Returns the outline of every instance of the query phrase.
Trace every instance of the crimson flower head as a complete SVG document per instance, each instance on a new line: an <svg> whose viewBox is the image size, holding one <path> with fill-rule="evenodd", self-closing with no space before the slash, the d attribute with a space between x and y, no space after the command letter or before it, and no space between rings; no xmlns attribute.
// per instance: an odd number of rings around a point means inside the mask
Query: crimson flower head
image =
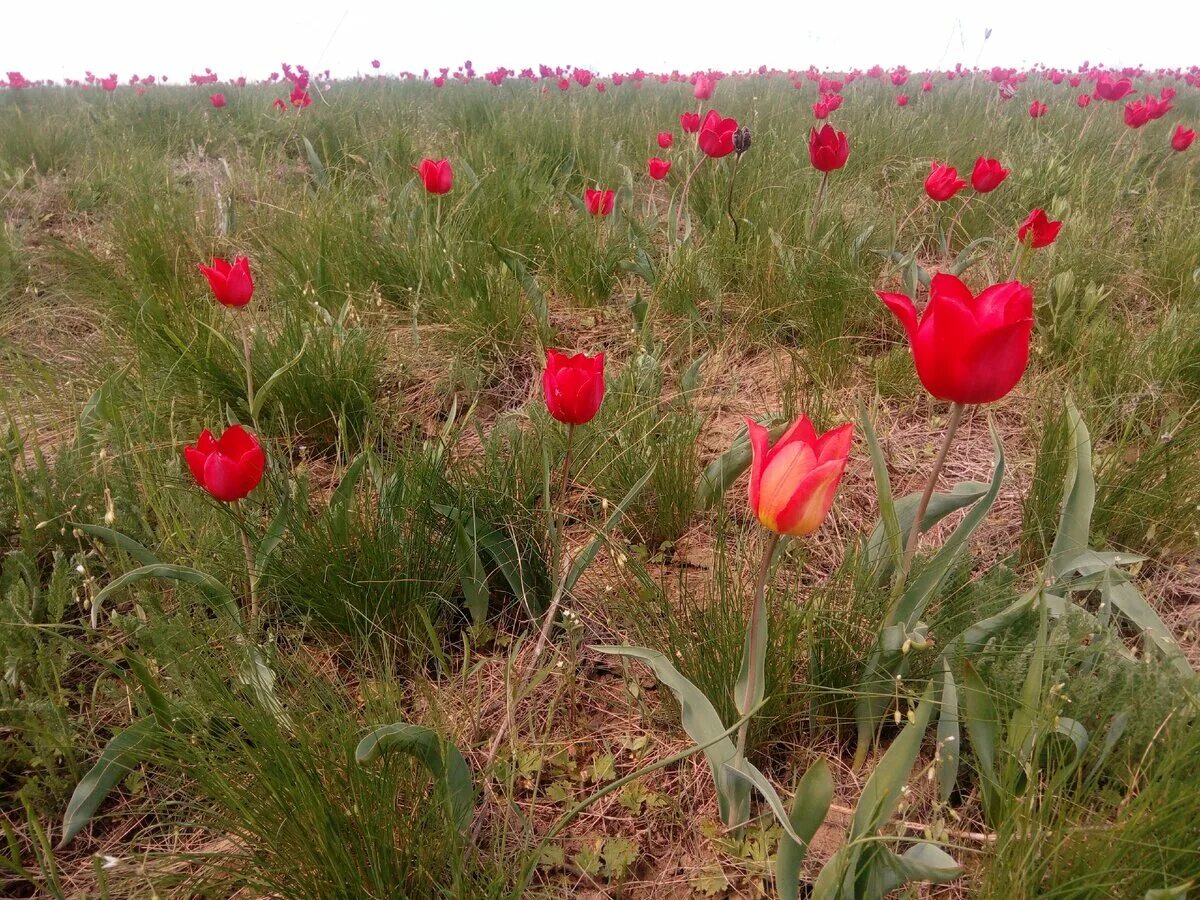
<svg viewBox="0 0 1200 900"><path fill-rule="evenodd" d="M1031 239L1030 247L1036 249L1050 245L1055 241L1063 223L1059 221L1050 221L1042 208L1035 208L1018 228L1018 240L1022 243L1026 243L1027 238Z"/></svg>
<svg viewBox="0 0 1200 900"><path fill-rule="evenodd" d="M1102 77L1096 82L1095 93L1096 98L1116 103L1134 91L1130 78L1124 78L1114 81L1107 75Z"/></svg>
<svg viewBox="0 0 1200 900"><path fill-rule="evenodd" d="M699 131L701 122L699 114L694 112L685 112L680 114L680 118L681 129L686 133L695 133Z"/></svg>
<svg viewBox="0 0 1200 900"><path fill-rule="evenodd" d="M926 80L922 82L921 88L923 92L931 92L933 88L933 84L931 80Z"/></svg>
<svg viewBox="0 0 1200 900"><path fill-rule="evenodd" d="M545 401L549 412L558 421L571 425L582 425L592 420L601 406L605 392L604 369L605 356L602 352L591 358L582 353L572 356L548 348L546 365L542 378Z"/></svg>
<svg viewBox="0 0 1200 900"><path fill-rule="evenodd" d="M1171 139L1171 146L1175 151L1180 152L1187 150L1196 138L1196 131L1193 129L1185 129L1183 125L1178 125Z"/></svg>
<svg viewBox="0 0 1200 900"><path fill-rule="evenodd" d="M212 106L215 108L223 108L226 104L226 99L223 93L213 93L209 98Z"/></svg>
<svg viewBox="0 0 1200 900"><path fill-rule="evenodd" d="M219 502L232 502L244 498L260 483L265 467L265 455L258 439L240 425L232 425L217 440L207 428L202 431L195 445L184 447L185 461L198 484Z"/></svg>
<svg viewBox="0 0 1200 900"><path fill-rule="evenodd" d="M657 157L651 157L648 162L649 174L651 178L657 181L666 177L670 170L672 164Z"/></svg>
<svg viewBox="0 0 1200 900"><path fill-rule="evenodd" d="M801 416L772 447L767 428L748 418L746 422L753 454L748 494L750 505L763 527L782 535L805 536L816 531L827 516L846 468L853 434L853 424L846 423L818 436L807 416Z"/></svg>
<svg viewBox="0 0 1200 900"><path fill-rule="evenodd" d="M896 105L902 107L907 106L909 101L909 97L904 94L899 94L895 99Z"/></svg>
<svg viewBox="0 0 1200 900"><path fill-rule="evenodd" d="M1151 118L1150 111L1144 102L1140 101L1133 101L1125 105L1123 113L1125 124L1131 128L1137 129L1143 126L1149 122Z"/></svg>
<svg viewBox="0 0 1200 900"><path fill-rule="evenodd" d="M1045 115L1048 109L1047 105L1040 101L1034 100L1031 104L1029 110L1029 114L1031 118L1039 118Z"/></svg>
<svg viewBox="0 0 1200 900"><path fill-rule="evenodd" d="M734 151L733 136L738 127L737 121L732 118L722 118L715 109L710 109L702 122L698 136L698 143L701 150L708 156L714 158L723 158Z"/></svg>
<svg viewBox="0 0 1200 900"><path fill-rule="evenodd" d="M844 132L835 131L831 124L826 123L819 131L815 128L810 129L809 148L810 161L814 168L825 173L841 168L846 164L849 153L848 141Z"/></svg>
<svg viewBox="0 0 1200 900"><path fill-rule="evenodd" d="M695 77L693 93L695 99L703 101L711 98L715 87L715 81L704 74L700 74Z"/></svg>
<svg viewBox="0 0 1200 900"><path fill-rule="evenodd" d="M1079 108L1085 108L1089 106L1092 98L1090 94L1083 93L1078 95L1076 99L1076 103Z"/></svg>
<svg viewBox="0 0 1200 900"><path fill-rule="evenodd" d="M931 170L924 183L924 188L928 196L935 201L942 202L950 199L959 191L966 186L966 181L958 177L957 168L936 162L931 162Z"/></svg>
<svg viewBox="0 0 1200 900"><path fill-rule="evenodd" d="M593 216L608 216L613 212L615 194L613 190L604 190L588 188L585 192L584 198L586 210Z"/></svg>
<svg viewBox="0 0 1200 900"><path fill-rule="evenodd" d="M918 376L927 390L938 399L966 404L995 402L1013 390L1026 368L1033 325L1033 296L1030 288L1016 281L989 286L976 297L956 276L938 273L931 280L930 297L919 320L913 301L905 294L882 292L877 294L902 324L908 336Z"/></svg>
<svg viewBox="0 0 1200 900"><path fill-rule="evenodd" d="M418 166L413 166L428 193L438 195L447 194L453 187L453 169L448 159L434 160L425 157Z"/></svg>
<svg viewBox="0 0 1200 900"><path fill-rule="evenodd" d="M830 110L827 103L823 101L818 101L812 105L812 110L814 117L820 120L826 119L830 113Z"/></svg>
<svg viewBox="0 0 1200 900"><path fill-rule="evenodd" d="M657 134L657 140L658 146L662 149L670 148L673 142L673 133L664 131Z"/></svg>
<svg viewBox="0 0 1200 900"><path fill-rule="evenodd" d="M381 64L379 59L372 59L370 65L371 63L372 68L376 69L380 69Z"/></svg>
<svg viewBox="0 0 1200 900"><path fill-rule="evenodd" d="M207 277L215 299L222 305L228 307L243 307L249 303L253 294L254 286L248 258L240 255L232 264L222 258L214 258L212 266L198 265L199 270Z"/></svg>
<svg viewBox="0 0 1200 900"><path fill-rule="evenodd" d="M1008 169L1003 168L999 160L986 158L981 156L976 160L971 177L971 184L975 191L982 193L987 193L997 188L1007 177L1010 173Z"/></svg>

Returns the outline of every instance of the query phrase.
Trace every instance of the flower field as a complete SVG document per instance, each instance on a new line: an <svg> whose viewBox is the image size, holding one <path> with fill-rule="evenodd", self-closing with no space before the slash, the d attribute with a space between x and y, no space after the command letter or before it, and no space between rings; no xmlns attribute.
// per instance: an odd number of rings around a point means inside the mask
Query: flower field
<svg viewBox="0 0 1200 900"><path fill-rule="evenodd" d="M0 83L0 824L0 897L560 898L1183 898L1200 891L1200 161L1200 70L998 69L605 73L569 68L388 74L377 63L346 80L287 64L266 81L97 75L50 85L10 72Z"/></svg>

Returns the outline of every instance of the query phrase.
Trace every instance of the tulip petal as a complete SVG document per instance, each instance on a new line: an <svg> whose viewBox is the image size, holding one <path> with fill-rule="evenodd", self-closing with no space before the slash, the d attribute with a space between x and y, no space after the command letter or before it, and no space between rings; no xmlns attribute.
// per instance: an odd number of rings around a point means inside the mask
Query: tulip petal
<svg viewBox="0 0 1200 900"><path fill-rule="evenodd" d="M848 456L853 438L853 423L845 423L820 436L815 445L814 449L817 456L818 465L824 464L835 459L843 459Z"/></svg>
<svg viewBox="0 0 1200 900"><path fill-rule="evenodd" d="M986 328L997 327L1031 317L1033 310L1033 292L1026 286L1017 281L1013 281L990 286L978 295L975 301L973 312L978 325Z"/></svg>
<svg viewBox="0 0 1200 900"><path fill-rule="evenodd" d="M769 439L768 429L746 416L745 420L752 452L751 472L749 486L749 501L752 509L757 512L759 507L761 479L768 451Z"/></svg>
<svg viewBox="0 0 1200 900"><path fill-rule="evenodd" d="M1030 337L1035 323L1031 317L1001 327L986 333L978 338L970 349L969 358L971 369L964 397L955 399L967 403L983 403L994 402L1009 393L1021 378L1028 362Z"/></svg>
<svg viewBox="0 0 1200 900"><path fill-rule="evenodd" d="M802 414L785 432L766 456L768 463L772 455L787 445L796 441L800 441L811 447L817 442L817 435L811 422L806 415Z"/></svg>
<svg viewBox="0 0 1200 900"><path fill-rule="evenodd" d="M916 309L911 298L904 294L888 292L877 292L877 296L883 301L904 327L909 339L910 344L915 343L918 322Z"/></svg>
<svg viewBox="0 0 1200 900"><path fill-rule="evenodd" d="M817 466L807 473L796 486L790 500L779 512L775 521L779 533L798 537L813 533L819 528L830 510L848 460L843 456Z"/></svg>
<svg viewBox="0 0 1200 900"><path fill-rule="evenodd" d="M202 486L204 485L204 470L208 455L196 447L186 446L184 449L185 460L196 482Z"/></svg>
<svg viewBox="0 0 1200 900"><path fill-rule="evenodd" d="M242 498L248 493L244 489L245 479L241 468L236 460L218 452L207 457L205 464L202 485L216 499L223 502L231 502Z"/></svg>
<svg viewBox="0 0 1200 900"><path fill-rule="evenodd" d="M782 513L795 499L798 490L803 481L816 465L816 456L811 446L799 440L774 448L764 467L760 481L757 513L760 521L768 528L783 533L778 521Z"/></svg>

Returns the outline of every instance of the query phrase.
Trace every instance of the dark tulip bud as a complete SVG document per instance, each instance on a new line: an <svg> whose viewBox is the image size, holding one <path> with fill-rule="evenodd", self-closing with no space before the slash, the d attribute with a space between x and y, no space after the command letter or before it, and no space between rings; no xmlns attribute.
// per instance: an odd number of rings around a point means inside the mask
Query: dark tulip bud
<svg viewBox="0 0 1200 900"><path fill-rule="evenodd" d="M733 137L733 143L735 151L739 156L745 153L751 147L751 134L750 129L746 126L742 126L735 131Z"/></svg>

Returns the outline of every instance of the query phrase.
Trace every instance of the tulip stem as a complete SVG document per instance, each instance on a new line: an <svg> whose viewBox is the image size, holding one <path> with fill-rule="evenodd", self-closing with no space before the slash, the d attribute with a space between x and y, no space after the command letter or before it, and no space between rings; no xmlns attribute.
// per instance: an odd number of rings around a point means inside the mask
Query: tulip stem
<svg viewBox="0 0 1200 900"><path fill-rule="evenodd" d="M731 222L733 227L735 243L737 243L739 238L739 225L737 220L732 211L732 204L734 193L734 187L740 163L741 154L738 154L735 159L729 183L727 197L727 215Z"/></svg>
<svg viewBox="0 0 1200 900"><path fill-rule="evenodd" d="M682 219L686 214L686 205L691 183L694 177L698 173L706 158L706 156L702 154L696 165L686 178L683 184L680 192L679 213L679 218Z"/></svg>
<svg viewBox="0 0 1200 900"><path fill-rule="evenodd" d="M254 568L254 553L250 537L243 520L241 531L241 540L246 568L248 589L250 625L253 627L258 621L257 577ZM245 507L243 501L237 501L238 510L245 520Z"/></svg>
<svg viewBox="0 0 1200 900"><path fill-rule="evenodd" d="M1026 249L1026 244L1018 238L1014 251L1012 262L1007 280L1010 282L1016 280L1025 257Z"/></svg>
<svg viewBox="0 0 1200 900"><path fill-rule="evenodd" d="M964 197L963 202L953 217L946 236L947 244L948 249L952 244L954 234L957 229L960 219L968 205L973 195L968 195Z"/></svg>
<svg viewBox="0 0 1200 900"><path fill-rule="evenodd" d="M255 394L254 390L252 360L252 351L250 335L250 326L242 329L243 356L246 385L246 392L248 407L252 421L254 418L253 414Z"/></svg>
<svg viewBox="0 0 1200 900"><path fill-rule="evenodd" d="M913 522L907 537L896 585L893 589L894 598L901 594L914 559L921 531L921 522L926 512L954 438L962 420L965 409L965 404L956 402L951 405L951 410L942 445L937 456L914 515Z"/></svg>
<svg viewBox="0 0 1200 900"><path fill-rule="evenodd" d="M547 611L536 643L533 650L532 657L535 662L543 651L557 614L564 592L562 579L558 571L562 559L563 531L565 524L565 507L569 485L575 424L569 424L568 428L560 494L558 499L557 508L552 514L553 529L552 574L558 585Z"/></svg>
<svg viewBox="0 0 1200 900"><path fill-rule="evenodd" d="M820 211L826 194L829 174L828 172L823 171L818 191L815 197L808 229L808 238L810 242L815 234L818 217Z"/></svg>
<svg viewBox="0 0 1200 900"><path fill-rule="evenodd" d="M781 536L772 530L765 546L758 575L749 625L745 654L745 683L743 696L736 698L739 712L749 711L755 708L763 687L758 684L759 675L765 675L758 661L763 657L768 628L765 602L766 586L773 558ZM738 730L734 767L742 772L750 722L748 718L743 721ZM726 823L731 826L740 825L740 821ZM734 818L740 818L743 811L737 811Z"/></svg>

